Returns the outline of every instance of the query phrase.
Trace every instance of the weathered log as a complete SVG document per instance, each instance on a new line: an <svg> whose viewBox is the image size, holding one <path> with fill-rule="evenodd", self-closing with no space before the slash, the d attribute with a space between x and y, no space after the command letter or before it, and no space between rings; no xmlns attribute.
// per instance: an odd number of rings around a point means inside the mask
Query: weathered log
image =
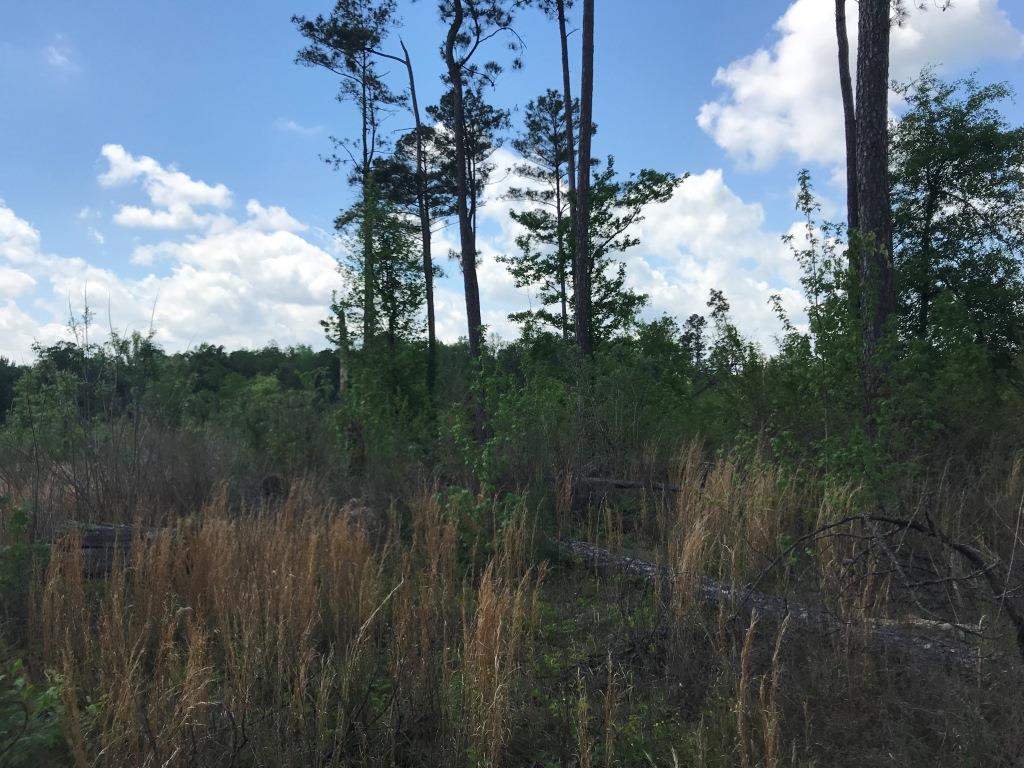
<svg viewBox="0 0 1024 768"><path fill-rule="evenodd" d="M577 480L578 484L610 487L620 489L648 489L667 492L677 493L683 490L682 486L674 484L651 481L647 482L624 479L612 478L584 477Z"/></svg>
<svg viewBox="0 0 1024 768"><path fill-rule="evenodd" d="M68 529L67 534L78 536L82 555L84 575L88 578L96 578L109 575L117 561L125 562L131 559L132 544L137 530L131 526L118 524L74 524ZM152 531L142 530L142 536L147 537L152 535Z"/></svg>
<svg viewBox="0 0 1024 768"><path fill-rule="evenodd" d="M689 583L699 601L712 610L722 607L747 618L756 610L758 616L773 622L782 622L788 615L791 626L819 636L844 636L861 630L871 646L884 654L894 651L930 661L945 660L959 667L967 667L978 663L979 652L975 645L955 636L960 628L952 624L872 620L854 621L844 620L823 608L794 601L743 587L731 586L703 576L684 576L667 567L626 555L616 554L602 548L573 539L560 539L555 542L560 556L563 560L582 564L603 574L620 574L665 584L670 588L677 582L684 579Z"/></svg>

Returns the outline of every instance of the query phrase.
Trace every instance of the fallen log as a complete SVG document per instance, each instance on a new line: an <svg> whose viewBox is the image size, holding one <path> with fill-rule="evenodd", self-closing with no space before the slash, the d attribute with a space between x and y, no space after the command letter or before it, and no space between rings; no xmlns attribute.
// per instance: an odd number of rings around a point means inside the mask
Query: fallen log
<svg viewBox="0 0 1024 768"><path fill-rule="evenodd" d="M578 483L586 485L612 487L618 489L647 489L665 492L679 493L683 490L682 486L675 484L652 481L646 482L614 478L585 477L576 479Z"/></svg>
<svg viewBox="0 0 1024 768"><path fill-rule="evenodd" d="M109 575L117 561L126 562L131 559L131 551L136 529L128 525L100 523L102 524L73 524L65 534L77 535L82 555L84 574L88 578L96 578ZM151 531L143 530L141 534L145 537L152 535Z"/></svg>
<svg viewBox="0 0 1024 768"><path fill-rule="evenodd" d="M722 607L748 619L754 611L762 618L780 624L788 615L791 627L802 627L805 631L821 636L843 636L863 629L870 645L882 653L894 651L931 661L945 661L959 667L968 667L976 664L980 659L978 648L973 644L953 635L962 628L952 624L874 620L854 621L844 620L823 608L798 602L746 588L731 586L706 577L684 577L666 566L621 554L573 539L560 539L555 542L561 560L582 564L603 574L619 574L666 584L670 587L682 578L687 578L700 602L712 610Z"/></svg>

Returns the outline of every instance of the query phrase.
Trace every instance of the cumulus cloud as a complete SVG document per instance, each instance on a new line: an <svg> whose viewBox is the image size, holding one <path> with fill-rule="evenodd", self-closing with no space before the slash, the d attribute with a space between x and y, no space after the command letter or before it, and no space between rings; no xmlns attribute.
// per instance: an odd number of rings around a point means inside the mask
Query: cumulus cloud
<svg viewBox="0 0 1024 768"><path fill-rule="evenodd" d="M795 0L775 26L779 39L769 48L759 50L718 70L714 81L727 91L721 98L701 106L697 123L724 149L743 164L758 168L770 167L782 154L792 155L800 162L840 163L843 157L842 105L839 92L833 3L816 0ZM927 64L960 70L990 58L1014 59L1024 55L1024 35L1014 27L997 0L957 0L949 10L913 10L905 23L891 32L891 78L902 82L911 79ZM852 51L856 50L857 3L847 0L847 15Z"/></svg>
<svg viewBox="0 0 1024 768"><path fill-rule="evenodd" d="M108 188L139 183L153 203L152 217L169 216L186 209L199 218L192 206L208 206L218 209L216 216L201 219L204 230L137 246L132 261L153 268L144 277L130 278L80 259L50 254L44 251L39 231L0 200L0 287L0 339L0 354L27 359L33 339L48 343L60 337L70 302L79 312L85 300L118 330L146 330L153 322L158 340L169 349L182 349L205 340L233 347L263 345L273 338L282 343L321 343L319 321L327 311L331 292L339 283L334 256L298 234L307 228L283 208L249 200L242 218L230 216L231 193L223 184L209 185L147 157L135 157L115 144L102 148L110 167L99 179ZM128 205L114 223L132 227L138 220Z"/></svg>
<svg viewBox="0 0 1024 768"><path fill-rule="evenodd" d="M130 258L145 274L133 277L74 258L46 253L39 232L0 200L0 354L27 357L33 339L49 343L60 337L69 302L79 310L85 300L118 330L145 330L153 323L158 341L171 351L207 341L232 347L261 345L269 342L323 344L319 323L326 313L332 290L342 287L334 256L320 230L309 228L281 207L250 200L237 218L230 207L231 191L220 185L204 184L146 157L135 157L120 148L104 148L111 167L100 178L106 186L139 185L158 206L207 204L217 208L217 221L198 231L177 232L136 246ZM775 232L766 227L762 206L742 200L727 185L721 170L709 170L686 180L668 202L652 207L636 232L643 242L626 257L630 286L651 295L648 317L665 312L680 317L704 310L710 288L724 289L740 327L768 347L779 326L766 304L770 293L779 293L799 321L798 275L789 253ZM499 256L513 251L518 228L508 215L513 205L504 195L515 180L504 172L517 158L503 149L493 157L498 169L479 214L481 255L478 270L484 321L494 335L512 339L518 331L506 315L538 304L531 290L517 288ZM436 287L438 337L450 342L466 335L465 307L459 263L444 254L458 250L457 229L450 227L435 233L434 257L448 274Z"/></svg>
<svg viewBox="0 0 1024 768"><path fill-rule="evenodd" d="M40 338L40 324L33 318L28 315L11 299L0 303L0 357L4 357L20 364L29 363L32 358L31 348L33 343Z"/></svg>
<svg viewBox="0 0 1024 768"><path fill-rule="evenodd" d="M267 231L280 230L290 232L298 232L306 230L307 226L293 218L283 207L274 206L264 207L256 199L250 199L246 206L246 211L250 218L247 225L251 228Z"/></svg>
<svg viewBox="0 0 1024 768"><path fill-rule="evenodd" d="M20 218L0 199L0 257L14 264L24 264L32 262L38 249L40 239L38 231L26 221Z"/></svg>
<svg viewBox="0 0 1024 768"><path fill-rule="evenodd" d="M642 243L625 254L629 286L650 296L646 316L652 318L666 313L683 319L693 313L705 313L710 289L722 289L730 301L736 323L766 349L772 348L780 326L768 303L771 294L781 295L785 309L798 325L803 319L798 268L788 247L781 240L782 232L768 229L761 204L745 202L727 186L722 170L714 169L690 176L666 203L651 206L633 232ZM504 265L497 261L497 255L513 252L519 228L507 213L515 205L503 198L509 187L520 182L496 171L497 183L488 189L480 215L481 233L478 244L481 254L478 270L483 318L491 332L503 338L514 338L518 328L507 319L507 313L538 305L531 290L517 288ZM466 335L466 316L458 265L450 261L451 279L437 287L438 336L448 340ZM435 254L458 249L455 232L443 232L435 243ZM493 157L500 170L508 167L518 158L504 149Z"/></svg>
<svg viewBox="0 0 1024 768"><path fill-rule="evenodd" d="M36 285L36 281L31 275L24 271L8 266L0 265L0 298L10 299L24 293Z"/></svg>
<svg viewBox="0 0 1024 768"><path fill-rule="evenodd" d="M738 326L767 349L773 345L779 325L767 301L772 294L779 294L788 313L798 323L802 318L803 299L799 289L799 271L789 249L781 240L782 233L766 228L763 208L759 204L745 202L729 188L720 169L713 169L687 178L669 201L651 208L645 220L636 227L641 243L627 261L630 286L649 294L651 301L649 314L667 313L682 318L695 312L704 314L710 289L722 289L729 301Z"/></svg>
<svg viewBox="0 0 1024 768"><path fill-rule="evenodd" d="M99 177L100 184L106 187L117 187L130 184L140 179L153 208L128 205L122 206L114 216L114 221L122 226L167 229L193 229L212 225L220 221L216 214L196 212L196 207L223 210L231 207L232 199L230 191L224 184L211 185L194 179L171 166L167 168L149 156L134 157L120 145L109 144L102 147L101 154L109 164L108 170Z"/></svg>
<svg viewBox="0 0 1024 768"><path fill-rule="evenodd" d="M486 189L483 201L478 210L479 234L477 243L480 254L477 271L480 291L482 318L490 334L501 338L510 339L518 335L518 327L508 319L508 314L536 305L531 290L517 287L506 267L498 261L498 256L516 251L515 238L522 229L510 218L509 211L517 205L505 198L511 186L522 186L522 180L511 175L510 168L522 159L503 147L492 154L491 161L495 166L492 182ZM460 249L457 226L453 225L436 234L433 245L435 258L450 276L439 283L435 292L435 308L438 336L448 342L468 335L462 273L457 259L447 259L444 254L458 253Z"/></svg>

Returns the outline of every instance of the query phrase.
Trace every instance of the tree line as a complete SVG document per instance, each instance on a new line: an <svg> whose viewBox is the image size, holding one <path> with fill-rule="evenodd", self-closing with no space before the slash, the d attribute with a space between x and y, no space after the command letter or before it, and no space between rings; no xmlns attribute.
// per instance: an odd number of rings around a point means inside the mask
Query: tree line
<svg viewBox="0 0 1024 768"><path fill-rule="evenodd" d="M521 233L516 237L517 252L500 256L518 287L534 290L541 306L509 316L528 332L551 330L586 357L608 339L634 328L648 297L628 288L621 254L638 243L631 230L650 204L667 200L686 177L648 169L622 177L611 155L601 160L595 152L594 61L595 3L584 0L575 9L571 0L443 0L437 4L445 35L439 41L444 92L437 104L422 105L417 88L417 68L402 37L397 0L338 0L327 15L292 18L305 43L296 57L299 64L328 70L338 77L338 100L353 105L359 117L357 135L335 139L330 164L346 170L357 199L334 222L348 244L349 256L341 266L347 286L336 296L325 327L345 366L354 344L366 352L426 333L426 387L433 393L438 373L434 283L441 272L431 241L439 225L457 224L459 248L456 259L463 278L469 357L478 371L485 339L477 269L479 211L495 168L492 158L512 126L510 113L489 103L504 69L521 67L522 42L514 26L519 15L539 11L550 23L560 46L561 89L548 89L525 105L522 123L510 144L522 159L512 169L519 181L506 196L519 205L511 214ZM910 13L901 0L864 0L857 7L858 46L851 56L844 0L835 0L838 78L844 111L847 195L846 278L833 287L845 295L859 352L862 406L870 419L884 391L902 321L895 266L907 244L904 231L922 218L893 223L924 184L923 231L917 233L918 261L931 265L939 255L928 250L952 199L942 200L937 177L909 167L918 160L906 156L893 171L888 111L890 30ZM924 284L940 276L920 263L913 267L919 336L926 333L927 317L941 288ZM912 107L926 109L932 97L949 99L957 92L925 72L922 81L904 88ZM414 128L392 140L381 124L394 111L409 113ZM484 440L486 415L479 397L473 405L476 436ZM1009 95L999 85L980 92L987 103ZM399 64L400 76L386 77L381 69L384 63ZM572 60L579 61L579 94L574 96ZM897 134L895 152L912 151ZM989 158L1006 172L1009 157ZM573 31L581 32L578 51L570 44ZM1013 182L1005 177L1000 181L1004 197ZM580 10L580 30L571 29L576 10Z"/></svg>

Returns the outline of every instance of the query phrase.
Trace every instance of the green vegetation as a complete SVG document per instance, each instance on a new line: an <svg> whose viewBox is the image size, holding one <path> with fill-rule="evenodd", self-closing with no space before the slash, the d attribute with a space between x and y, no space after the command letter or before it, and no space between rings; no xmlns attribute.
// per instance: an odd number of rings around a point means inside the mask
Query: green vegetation
<svg viewBox="0 0 1024 768"><path fill-rule="evenodd" d="M349 243L345 285L324 324L333 348L234 350L208 345L173 354L140 333L95 341L90 313L71 322L74 340L38 349L36 362L22 369L0 359L0 644L12 659L0 671L0 764L102 766L578 765L737 766L1011 765L1024 748L1022 724L1024 423L1023 130L1009 127L997 111L1005 87L942 82L929 72L902 90L910 109L891 129L894 308L875 346L865 344L866 283L852 264L870 239L821 220L808 173L798 177L803 231L789 239L806 297L806 325L788 317L778 299L779 349L762 350L736 326L726 294L711 291L705 314L642 320L644 297L625 289L625 266L614 258L637 243L629 227L686 179L650 170L620 177L610 158L594 172L587 212L590 352L577 344L574 266L581 266L572 224L563 104L553 90L529 104L521 145L529 187L513 191L521 252L505 259L518 283L540 287L542 308L522 315L517 339L433 344L430 259L422 259L412 209L425 218L471 217L508 115L486 105L484 85L498 70L482 65L431 111L442 131L465 132L472 173L453 187L464 152L421 156L443 140L404 138L386 162L373 159L376 110L405 103L379 81L373 52L342 34L360 4L340 3L343 19L296 20L310 43L302 62L346 71L346 92L364 115L361 162L354 163L359 202L337 220ZM134 543L103 572L86 577L80 523L132 524ZM666 566L675 575L657 581L573 561L559 545L576 539ZM913 633L934 633L969 653L971 664L916 654ZM827 611L844 631L814 635L796 605ZM752 594L791 598L795 609L777 614L749 609ZM496 4L477 20L476 41L508 23ZM373 17L372 46L386 39L389 15ZM473 37L451 38L466 66Z"/></svg>

